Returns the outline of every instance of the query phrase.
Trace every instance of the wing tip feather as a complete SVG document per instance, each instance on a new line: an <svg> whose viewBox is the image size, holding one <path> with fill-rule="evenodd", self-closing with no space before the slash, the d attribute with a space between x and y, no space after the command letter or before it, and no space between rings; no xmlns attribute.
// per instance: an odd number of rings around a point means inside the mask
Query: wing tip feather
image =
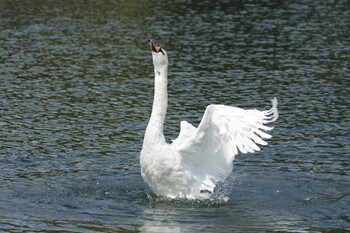
<svg viewBox="0 0 350 233"><path fill-rule="evenodd" d="M271 118L270 122L273 122L277 120L279 116L277 107L278 103L278 101L276 97L275 96L272 100L271 98L272 107L268 113L272 119Z"/></svg>

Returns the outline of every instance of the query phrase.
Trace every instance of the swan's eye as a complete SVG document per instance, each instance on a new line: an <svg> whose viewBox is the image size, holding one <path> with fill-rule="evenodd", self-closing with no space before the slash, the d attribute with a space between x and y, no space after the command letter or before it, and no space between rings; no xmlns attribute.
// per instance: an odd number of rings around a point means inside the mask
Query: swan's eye
<svg viewBox="0 0 350 233"><path fill-rule="evenodd" d="M158 53L161 52L164 56L165 54L163 50L162 50L160 46L157 46L159 45L155 43L151 43L151 47L154 52Z"/></svg>
<svg viewBox="0 0 350 233"><path fill-rule="evenodd" d="M158 53L159 52L161 52L164 56L164 54L163 50L159 47Z"/></svg>
<svg viewBox="0 0 350 233"><path fill-rule="evenodd" d="M162 48L157 45L155 45L155 49L157 53L160 52L164 55L164 53L162 49Z"/></svg>

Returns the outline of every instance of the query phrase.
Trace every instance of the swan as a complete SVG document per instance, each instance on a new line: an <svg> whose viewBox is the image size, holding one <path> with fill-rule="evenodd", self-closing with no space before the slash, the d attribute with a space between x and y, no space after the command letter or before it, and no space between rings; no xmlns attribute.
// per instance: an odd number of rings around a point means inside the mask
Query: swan
<svg viewBox="0 0 350 233"><path fill-rule="evenodd" d="M266 111L248 110L230 106L220 105L211 105L207 106L200 124L197 128L185 121L180 122L180 135L171 143L167 143L163 134L163 126L166 115L168 102L167 86L168 60L167 52L151 39L147 40L151 48L154 67L154 99L150 119L145 132L140 158L141 174L144 180L155 194L171 198L204 199L210 198L217 183L226 179L233 169L233 161L237 152L246 153L261 150L257 145L268 145L265 140L272 137L265 132L274 129L265 125L278 119L277 98L272 99L272 108Z"/></svg>

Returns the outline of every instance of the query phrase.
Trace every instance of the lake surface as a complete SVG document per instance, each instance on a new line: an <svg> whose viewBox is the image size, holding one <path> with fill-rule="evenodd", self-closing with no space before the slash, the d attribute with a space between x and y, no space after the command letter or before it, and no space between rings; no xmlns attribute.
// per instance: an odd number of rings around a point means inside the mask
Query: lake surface
<svg viewBox="0 0 350 233"><path fill-rule="evenodd" d="M24 1L0 0L0 231L5 232L272 232L350 232L350 3L345 0L307 1L170 1L56 1L30 0ZM170 62L169 73L169 106L165 129L166 138L170 141L177 137L180 120L186 120L197 126L207 105L212 103L232 105L245 108L268 109L271 98L278 97L280 117L274 124L273 137L260 153L235 156L234 170L225 183L218 186L211 201L170 200L153 195L140 176L139 154L153 99L153 65L147 40L151 35L168 53Z"/></svg>

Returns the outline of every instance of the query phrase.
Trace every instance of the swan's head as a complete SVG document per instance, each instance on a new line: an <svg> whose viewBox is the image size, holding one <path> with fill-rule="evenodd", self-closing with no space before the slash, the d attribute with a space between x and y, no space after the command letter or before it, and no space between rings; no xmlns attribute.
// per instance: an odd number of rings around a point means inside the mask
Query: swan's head
<svg viewBox="0 0 350 233"><path fill-rule="evenodd" d="M148 40L152 51L152 56L155 69L160 70L166 69L168 65L168 59L167 52L157 44L151 39Z"/></svg>

